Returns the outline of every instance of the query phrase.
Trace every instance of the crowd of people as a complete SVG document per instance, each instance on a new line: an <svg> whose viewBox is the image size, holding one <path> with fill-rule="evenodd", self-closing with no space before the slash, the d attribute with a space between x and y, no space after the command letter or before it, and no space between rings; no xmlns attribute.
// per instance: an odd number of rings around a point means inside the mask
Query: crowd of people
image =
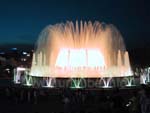
<svg viewBox="0 0 150 113"><path fill-rule="evenodd" d="M150 89L148 86L142 85L141 88L119 89L120 88L108 89L57 89L51 88L53 89L44 88L46 89L40 88L18 87L1 87L0 90L0 97L1 113L150 113Z"/></svg>

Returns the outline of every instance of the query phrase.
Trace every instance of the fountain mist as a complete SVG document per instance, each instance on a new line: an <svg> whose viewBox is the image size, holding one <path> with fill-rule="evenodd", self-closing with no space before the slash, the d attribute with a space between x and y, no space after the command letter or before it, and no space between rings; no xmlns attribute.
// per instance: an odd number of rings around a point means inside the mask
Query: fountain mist
<svg viewBox="0 0 150 113"><path fill-rule="evenodd" d="M92 25L92 22L84 22L80 21L80 22L76 21L76 23L70 22L47 26L41 33L37 42L35 52L33 55L32 65L30 74L33 76L54 77L58 77L59 78L63 77L70 78L89 78L110 77L131 76L131 71L128 52L126 50L123 39L119 31L111 24L108 25L103 23L95 22Z"/></svg>

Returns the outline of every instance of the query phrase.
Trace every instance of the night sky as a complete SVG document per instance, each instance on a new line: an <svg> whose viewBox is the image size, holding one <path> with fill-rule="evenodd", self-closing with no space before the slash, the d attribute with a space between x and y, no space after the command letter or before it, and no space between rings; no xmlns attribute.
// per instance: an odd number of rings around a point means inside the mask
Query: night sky
<svg viewBox="0 0 150 113"><path fill-rule="evenodd" d="M81 20L86 21L90 20L94 22L96 20L102 22L114 24L118 28L122 35L125 41L127 48L130 49L135 48L150 47L150 26L149 28L150 22L150 4L149 0L146 1L142 0L117 0L119 1L113 0L46 0L40 0L42 1L36 0L1 0L0 3L0 46L19 45L34 45L35 41L37 40L38 36L42 29L48 25L62 22L66 22L67 20L72 21Z"/></svg>

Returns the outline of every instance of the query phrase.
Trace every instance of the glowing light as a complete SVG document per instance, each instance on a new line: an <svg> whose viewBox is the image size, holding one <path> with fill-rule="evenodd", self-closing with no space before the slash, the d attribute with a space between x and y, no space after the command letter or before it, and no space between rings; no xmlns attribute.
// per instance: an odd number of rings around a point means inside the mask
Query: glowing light
<svg viewBox="0 0 150 113"><path fill-rule="evenodd" d="M25 76L26 84L23 84L27 86L32 86L32 76Z"/></svg>
<svg viewBox="0 0 150 113"><path fill-rule="evenodd" d="M27 54L27 57L30 57L30 54Z"/></svg>
<svg viewBox="0 0 150 113"><path fill-rule="evenodd" d="M42 86L44 87L53 88L55 83L56 82L54 78L46 78L46 86Z"/></svg>
<svg viewBox="0 0 150 113"><path fill-rule="evenodd" d="M23 55L27 55L27 52L22 52Z"/></svg>
<svg viewBox="0 0 150 113"><path fill-rule="evenodd" d="M124 42L122 37L118 30L112 25L102 24L98 22L93 23L89 21L90 22L82 22L78 23L78 20L74 25L72 22L68 22L65 24L61 24L51 25L45 28L41 33L37 42L37 47L33 55L32 65L30 74L33 76L38 76L62 78L89 78L110 77L117 77L132 76L129 58L129 55L125 48ZM54 72L54 74L51 74L52 69Z"/></svg>
<svg viewBox="0 0 150 113"><path fill-rule="evenodd" d="M86 83L84 79L82 78L72 78L72 83L71 88L79 89L80 88L84 88L86 85Z"/></svg>
<svg viewBox="0 0 150 113"><path fill-rule="evenodd" d="M101 53L101 52L95 49L91 50L90 50L86 53L88 53L88 67L94 67L92 68L97 67L101 68L102 66L102 69L105 65L104 57Z"/></svg>
<svg viewBox="0 0 150 113"><path fill-rule="evenodd" d="M58 67L68 67L69 63L68 65L68 58L69 52L68 54L68 49L62 49L58 55L58 58L57 58L55 66Z"/></svg>
<svg viewBox="0 0 150 113"><path fill-rule="evenodd" d="M26 69L27 68L19 67L18 66L17 71L25 71Z"/></svg>
<svg viewBox="0 0 150 113"><path fill-rule="evenodd" d="M18 49L16 48L11 48L11 50L16 51Z"/></svg>
<svg viewBox="0 0 150 113"><path fill-rule="evenodd" d="M134 77L126 77L125 80L127 81L127 85L126 86L130 87L128 86L132 87L130 86L135 86L134 83Z"/></svg>
<svg viewBox="0 0 150 113"><path fill-rule="evenodd" d="M146 76L144 74L140 76L140 84L146 84Z"/></svg>
<svg viewBox="0 0 150 113"><path fill-rule="evenodd" d="M81 67L79 68L84 67L88 68L87 67L93 68L96 67L104 67L105 65L104 57L102 56L101 52L95 49L61 49L58 55L55 66L58 67L64 67L62 68L67 67L76 68Z"/></svg>
<svg viewBox="0 0 150 113"><path fill-rule="evenodd" d="M102 78L101 77L100 82L103 81L103 88L111 88L113 86L110 86L110 83L112 79L111 77L109 78Z"/></svg>
<svg viewBox="0 0 150 113"><path fill-rule="evenodd" d="M26 70L26 68L20 67L16 67L18 68L14 69L14 83L16 84L20 84L20 78L23 71L24 73ZM25 74L26 74L27 73L25 73Z"/></svg>

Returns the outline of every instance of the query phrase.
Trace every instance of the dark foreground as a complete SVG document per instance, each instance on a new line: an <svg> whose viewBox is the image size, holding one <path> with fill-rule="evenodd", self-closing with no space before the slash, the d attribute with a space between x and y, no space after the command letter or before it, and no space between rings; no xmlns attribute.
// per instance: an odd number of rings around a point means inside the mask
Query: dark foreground
<svg viewBox="0 0 150 113"><path fill-rule="evenodd" d="M149 106L148 108L143 107L148 111L150 107L150 103L149 105L145 104L144 104L146 100L150 100L149 92L150 90L148 86L134 87L130 88L126 88L118 89L120 88L106 89L58 89L52 88L54 89L42 88L33 88L25 87L11 86L3 87L0 87L0 113L68 113L120 113L142 113L141 105L142 106ZM150 112L146 112L144 113L148 113Z"/></svg>

